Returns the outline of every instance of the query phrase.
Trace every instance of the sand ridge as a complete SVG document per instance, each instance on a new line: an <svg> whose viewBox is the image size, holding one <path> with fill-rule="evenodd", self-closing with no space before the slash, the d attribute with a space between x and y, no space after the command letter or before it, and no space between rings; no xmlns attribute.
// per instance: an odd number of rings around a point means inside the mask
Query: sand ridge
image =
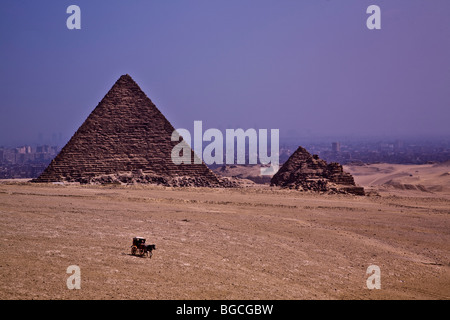
<svg viewBox="0 0 450 320"><path fill-rule="evenodd" d="M354 176L356 183L369 189L380 191L398 192L407 191L418 191L424 193L442 193L450 196L450 162L443 163L416 165L394 164L384 164L352 165L344 166L344 168Z"/></svg>

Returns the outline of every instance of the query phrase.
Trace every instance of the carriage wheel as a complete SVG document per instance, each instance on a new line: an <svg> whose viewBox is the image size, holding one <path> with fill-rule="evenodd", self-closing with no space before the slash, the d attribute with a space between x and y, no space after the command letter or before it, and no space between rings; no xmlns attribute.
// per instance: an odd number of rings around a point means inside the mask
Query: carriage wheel
<svg viewBox="0 0 450 320"><path fill-rule="evenodd" d="M144 249L140 248L139 251L139 255L143 256L145 252Z"/></svg>
<svg viewBox="0 0 450 320"><path fill-rule="evenodd" d="M134 255L135 255L137 251L137 247L136 246L132 246L131 249L131 254Z"/></svg>

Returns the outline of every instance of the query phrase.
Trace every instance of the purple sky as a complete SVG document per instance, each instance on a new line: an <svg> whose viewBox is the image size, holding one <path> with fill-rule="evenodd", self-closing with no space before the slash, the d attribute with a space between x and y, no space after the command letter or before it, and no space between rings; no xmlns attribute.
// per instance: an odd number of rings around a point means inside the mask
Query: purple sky
<svg viewBox="0 0 450 320"><path fill-rule="evenodd" d="M121 75L129 73L175 127L193 129L193 120L203 120L203 128L255 128L280 129L280 136L299 137L339 136L362 137L372 135L390 137L450 135L450 0L398 0L394 1L336 0L255 0L87 1L28 1L2 0L0 6L0 145L32 144L38 142L39 135L47 139L53 134L61 134L64 142L71 136ZM81 30L67 30L66 25L66 9L71 3L81 7ZM381 7L382 30L368 30L366 9L371 3Z"/></svg>

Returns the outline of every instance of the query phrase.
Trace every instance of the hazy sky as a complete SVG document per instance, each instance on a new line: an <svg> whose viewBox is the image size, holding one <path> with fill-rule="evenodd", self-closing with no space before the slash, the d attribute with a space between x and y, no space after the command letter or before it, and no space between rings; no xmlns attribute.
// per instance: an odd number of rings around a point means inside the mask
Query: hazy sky
<svg viewBox="0 0 450 320"><path fill-rule="evenodd" d="M370 135L398 136L419 135L450 135L450 0L341 0L260 0L80 1L29 1L1 0L0 7L0 145L30 144L37 142L40 135L46 139L54 133L62 135L67 141L121 75L129 73L175 127L192 129L194 120L202 120L204 128L253 128L280 129L281 136L309 137L350 135L355 137ZM76 3L81 9L81 30L70 30L66 27L67 7ZM376 3L381 9L381 30L370 30L366 27L367 7Z"/></svg>

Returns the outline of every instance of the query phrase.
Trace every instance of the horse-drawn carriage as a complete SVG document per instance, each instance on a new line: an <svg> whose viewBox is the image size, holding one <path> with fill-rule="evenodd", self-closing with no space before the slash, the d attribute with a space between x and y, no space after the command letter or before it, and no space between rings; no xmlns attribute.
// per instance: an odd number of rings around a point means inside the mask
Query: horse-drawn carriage
<svg viewBox="0 0 450 320"><path fill-rule="evenodd" d="M152 251L156 249L154 244L148 245L145 243L147 239L140 237L135 237L134 236L133 241L131 248L131 254L134 255L144 256L146 253L151 259L152 255Z"/></svg>

